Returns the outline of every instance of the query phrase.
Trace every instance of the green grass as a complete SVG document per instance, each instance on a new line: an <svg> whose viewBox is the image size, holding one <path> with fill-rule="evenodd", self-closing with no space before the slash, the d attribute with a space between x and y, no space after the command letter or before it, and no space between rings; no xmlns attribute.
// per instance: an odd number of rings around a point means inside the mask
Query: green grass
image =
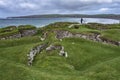
<svg viewBox="0 0 120 80"><path fill-rule="evenodd" d="M98 42L95 42L79 38L66 38L61 41L55 39L55 35L52 30L54 29L50 28L52 29L48 31L49 34L46 41L42 42L40 41L40 37L41 33L39 33L35 36L20 38L20 39L0 40L0 80L119 80L120 78L120 47L107 44L102 44ZM59 45L57 44L64 46L66 51L68 52L68 58L63 57L58 55L59 51L57 50L49 52L44 51L36 56L32 66L27 66L27 55L31 49L32 48L39 44L46 43L44 42L48 42L50 44L54 44ZM99 32L106 37L110 34L110 39L118 40L120 39L116 37L119 36L118 32L119 34L119 29L107 30L103 31L87 28L83 26L78 29L70 29L71 32L81 33L82 32Z"/></svg>
<svg viewBox="0 0 120 80"><path fill-rule="evenodd" d="M0 38L3 38L9 36L16 34L19 34L19 31L18 30L14 30L9 32L0 33Z"/></svg>
<svg viewBox="0 0 120 80"><path fill-rule="evenodd" d="M20 25L19 27L18 25L18 30L27 30L36 29L36 27L32 25Z"/></svg>
<svg viewBox="0 0 120 80"><path fill-rule="evenodd" d="M100 33L101 31L88 28L84 25L79 25L79 28L77 29L73 28L69 29L65 29L71 32L76 33L87 34L96 33Z"/></svg>
<svg viewBox="0 0 120 80"><path fill-rule="evenodd" d="M36 27L31 25L21 25L17 27L15 26L9 26L4 28L0 28L0 38L8 37L9 36L19 33L23 30L32 30L36 29Z"/></svg>
<svg viewBox="0 0 120 80"><path fill-rule="evenodd" d="M35 45L39 43L38 41L38 43L22 44L18 46L7 47L5 48L0 48L0 59L1 65L0 63L1 70L0 75L1 79L5 80L9 79L10 80L15 80L19 78L19 80L41 80L39 79L46 80L62 80L60 79L67 80L73 80L71 79L78 80L87 80L87 79L91 80L95 79L93 80L115 80L118 78L120 78L119 76L120 70L119 65L116 64L119 63L120 59L120 53L119 55L120 49L120 48L115 46L109 45L104 45L100 43L93 42L82 39L72 38L67 38L62 41L63 42L58 42L58 43L63 45L68 53L68 58L63 58L65 57L58 56L58 51L55 51L48 53L45 51L37 56L34 63L32 67L28 67L27 64L27 58L26 56L30 49ZM6 78L5 75L8 75ZM71 43L75 42L74 43L74 44Z"/></svg>
<svg viewBox="0 0 120 80"><path fill-rule="evenodd" d="M85 26L88 28L100 30L104 29L102 30L107 29L120 29L120 24L106 24L94 23L89 23Z"/></svg>
<svg viewBox="0 0 120 80"><path fill-rule="evenodd" d="M35 36L31 37L25 37L17 39L13 39L5 40L0 40L0 48L9 47L23 45L32 43L36 43L40 42L40 37L38 36Z"/></svg>
<svg viewBox="0 0 120 80"><path fill-rule="evenodd" d="M1 28L0 29L0 33L9 32L13 30L16 30L17 27L15 26L7 26L9 27Z"/></svg>
<svg viewBox="0 0 120 80"><path fill-rule="evenodd" d="M103 33L102 36L106 38L111 39L116 41L120 41L120 30L118 29L114 29L112 30L108 30L101 32Z"/></svg>

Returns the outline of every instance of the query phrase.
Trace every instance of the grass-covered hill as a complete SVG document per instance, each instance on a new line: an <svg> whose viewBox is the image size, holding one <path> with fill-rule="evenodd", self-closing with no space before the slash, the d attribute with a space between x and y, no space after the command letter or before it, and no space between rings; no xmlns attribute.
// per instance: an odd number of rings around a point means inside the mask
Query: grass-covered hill
<svg viewBox="0 0 120 80"><path fill-rule="evenodd" d="M120 80L120 46L118 46L111 44L104 44L103 42L99 42L82 38L72 37L63 38L62 41L56 38L55 35L54 31L59 30L68 31L75 34L75 33L84 34L88 35L93 33L100 34L102 38L106 38L106 39L120 42L120 24L105 25L101 24L92 23L86 24L81 25L77 23L63 22L58 22L56 23L47 25L47 26L40 28L37 29L37 34L33 36L18 38L19 39L14 39L0 40L0 80ZM47 43L48 45L53 44L61 45L64 46L65 50L68 54L67 58L58 55L59 51L57 50L49 51L48 53L44 48L43 50L39 55L38 53L34 60L32 66L28 66L27 64L28 60L27 54L29 53L31 49L38 45L43 44L43 43ZM47 34L45 40L43 41L40 40L44 33L46 33L47 31ZM0 34L2 32L1 28L0 30ZM17 30L19 30L18 27ZM8 32L10 31L5 31Z"/></svg>

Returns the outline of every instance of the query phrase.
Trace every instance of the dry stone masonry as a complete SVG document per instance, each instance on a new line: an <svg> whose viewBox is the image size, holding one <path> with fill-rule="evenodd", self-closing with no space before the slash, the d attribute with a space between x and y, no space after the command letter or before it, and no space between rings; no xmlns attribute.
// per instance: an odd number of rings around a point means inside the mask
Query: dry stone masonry
<svg viewBox="0 0 120 80"><path fill-rule="evenodd" d="M46 32L44 32L42 36L41 38L40 36L40 40L43 41L47 38L48 33Z"/></svg>
<svg viewBox="0 0 120 80"><path fill-rule="evenodd" d="M60 45L51 45L48 47L47 48L48 44L43 44L41 45L40 45L36 47L31 49L29 53L28 55L27 53L28 61L28 66L32 66L32 65L34 61L36 55L37 57L37 53L38 54L43 51L41 50L45 50L44 49L48 52L55 50L60 50L59 55L61 56L68 57L67 52L65 52L64 47Z"/></svg>
<svg viewBox="0 0 120 80"><path fill-rule="evenodd" d="M21 34L19 33L15 33L17 34L9 35L11 36L1 37L0 40L12 39L17 38L21 38Z"/></svg>
<svg viewBox="0 0 120 80"><path fill-rule="evenodd" d="M66 51L65 53L64 47L60 45L50 45L50 46L46 48L46 51L59 50L59 55L61 56L68 57L68 55Z"/></svg>
<svg viewBox="0 0 120 80"><path fill-rule="evenodd" d="M18 32L20 33L13 34L8 36L0 37L0 40L12 39L24 37L29 36L35 35L37 32L37 30L24 30L22 31Z"/></svg>
<svg viewBox="0 0 120 80"><path fill-rule="evenodd" d="M44 44L40 45L34 48L32 48L27 56L28 56L28 65L31 66L34 60L36 55L40 53L43 49L47 47L47 44Z"/></svg>
<svg viewBox="0 0 120 80"><path fill-rule="evenodd" d="M77 38L81 38L89 40L91 40L104 43L115 45L120 46L120 42L119 41L115 41L111 40L101 37L101 35L99 34L94 33L92 34L84 34L78 33L74 33L67 31L61 30L58 30L54 31L56 35L57 40L58 39L68 38L72 37L70 38L74 37Z"/></svg>
<svg viewBox="0 0 120 80"><path fill-rule="evenodd" d="M27 36L31 36L37 33L37 31L35 30L22 30L21 33L22 38L23 37Z"/></svg>

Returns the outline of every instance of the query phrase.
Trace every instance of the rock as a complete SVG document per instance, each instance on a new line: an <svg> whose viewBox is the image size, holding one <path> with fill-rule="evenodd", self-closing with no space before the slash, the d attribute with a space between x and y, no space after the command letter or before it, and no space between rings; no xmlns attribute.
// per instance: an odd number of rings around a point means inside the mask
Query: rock
<svg viewBox="0 0 120 80"><path fill-rule="evenodd" d="M62 39L59 40L62 42Z"/></svg>
<svg viewBox="0 0 120 80"><path fill-rule="evenodd" d="M1 38L0 40L5 40L5 38Z"/></svg>
<svg viewBox="0 0 120 80"><path fill-rule="evenodd" d="M45 38L40 38L42 42L43 40L44 42Z"/></svg>
<svg viewBox="0 0 120 80"><path fill-rule="evenodd" d="M46 51L59 50L61 50L63 48L59 45L50 45L50 46L46 48Z"/></svg>
<svg viewBox="0 0 120 80"><path fill-rule="evenodd" d="M87 39L87 36L86 35L82 35L81 38L86 39Z"/></svg>
<svg viewBox="0 0 120 80"><path fill-rule="evenodd" d="M59 55L66 57L68 57L67 52L64 51L64 47L62 45L62 48L59 53Z"/></svg>
<svg viewBox="0 0 120 80"><path fill-rule="evenodd" d="M68 56L67 52L66 52L62 50L61 50L59 54L61 56L63 56L67 58Z"/></svg>
<svg viewBox="0 0 120 80"><path fill-rule="evenodd" d="M47 50L45 51L50 51L55 50L55 46L51 45L45 49Z"/></svg>
<svg viewBox="0 0 120 80"><path fill-rule="evenodd" d="M118 42L118 43L120 47L120 42Z"/></svg>
<svg viewBox="0 0 120 80"><path fill-rule="evenodd" d="M100 39L100 35L97 35L96 37L96 41L101 42L102 42L101 37Z"/></svg>
<svg viewBox="0 0 120 80"><path fill-rule="evenodd" d="M34 55L34 50L31 50L28 56L28 64L29 66L33 64L32 63L34 59L35 53Z"/></svg>

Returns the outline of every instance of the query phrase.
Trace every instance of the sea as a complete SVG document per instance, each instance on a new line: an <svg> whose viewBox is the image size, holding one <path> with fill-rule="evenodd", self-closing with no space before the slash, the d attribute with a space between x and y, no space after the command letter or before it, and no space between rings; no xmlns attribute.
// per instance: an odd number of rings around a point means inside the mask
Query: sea
<svg viewBox="0 0 120 80"><path fill-rule="evenodd" d="M60 22L79 22L80 24L80 18L16 18L12 19L0 19L0 28L8 26L12 26L25 25L33 25L37 27L42 27L51 23ZM95 23L110 24L116 24L120 22L119 20L111 19L96 18L83 18L85 24L86 23Z"/></svg>

